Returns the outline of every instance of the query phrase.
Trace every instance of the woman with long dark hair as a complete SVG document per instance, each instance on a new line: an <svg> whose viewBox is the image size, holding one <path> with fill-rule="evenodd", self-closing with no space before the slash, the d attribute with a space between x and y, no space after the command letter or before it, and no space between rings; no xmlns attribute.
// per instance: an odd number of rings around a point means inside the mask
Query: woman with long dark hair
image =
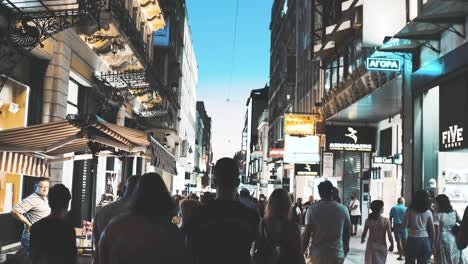
<svg viewBox="0 0 468 264"><path fill-rule="evenodd" d="M393 237L391 231L391 225L389 219L382 216L384 202L380 200L374 200L371 204L371 208L372 212L369 217L365 222L364 229L361 242L364 243L368 232L369 232L369 238L367 242L365 254L365 264L382 264L386 263L387 255L387 242L386 238L387 236L390 242L389 252L393 251L394 245Z"/></svg>
<svg viewBox="0 0 468 264"><path fill-rule="evenodd" d="M466 261L461 250L457 248L456 240L452 231L459 220L458 214L454 211L449 199L446 195L442 194L435 198L437 211L434 216L434 222L436 229L436 241L435 264L465 264Z"/></svg>
<svg viewBox="0 0 468 264"><path fill-rule="evenodd" d="M113 219L102 235L99 246L100 251L99 260L99 264L148 263L185 263L184 237L182 233L178 228L171 220L176 213L176 206L161 176L155 173L147 173L142 176L136 189L133 194L128 214Z"/></svg>
<svg viewBox="0 0 468 264"><path fill-rule="evenodd" d="M255 244L255 256L256 264L265 264L269 263L286 264L304 264L305 260L301 252L301 239L299 226L292 221L291 208L291 200L287 191L283 189L276 189L270 196L266 208L265 218L260 222L260 234Z"/></svg>
<svg viewBox="0 0 468 264"><path fill-rule="evenodd" d="M415 193L410 206L403 221L402 228L408 228L408 235L406 253L406 263L409 264L417 262L418 264L421 263L428 264L433 251L434 251L435 241L435 234L434 225L429 198L429 193L424 190L420 190Z"/></svg>

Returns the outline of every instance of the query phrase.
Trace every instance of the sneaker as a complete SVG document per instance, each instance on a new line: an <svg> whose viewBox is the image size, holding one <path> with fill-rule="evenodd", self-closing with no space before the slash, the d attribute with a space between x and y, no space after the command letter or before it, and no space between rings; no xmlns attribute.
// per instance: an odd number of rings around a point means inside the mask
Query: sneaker
<svg viewBox="0 0 468 264"><path fill-rule="evenodd" d="M403 257L399 257L398 256L397 260L401 261L405 259Z"/></svg>

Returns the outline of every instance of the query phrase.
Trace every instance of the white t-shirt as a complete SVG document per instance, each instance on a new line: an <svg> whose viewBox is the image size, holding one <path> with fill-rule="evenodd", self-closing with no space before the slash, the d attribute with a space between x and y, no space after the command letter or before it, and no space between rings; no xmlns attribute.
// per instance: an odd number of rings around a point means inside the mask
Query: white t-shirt
<svg viewBox="0 0 468 264"><path fill-rule="evenodd" d="M321 201L309 207L306 214L305 223L307 225L311 225L312 232L312 236L310 250L310 254L317 257L324 256L342 258L346 257L345 256L342 238L345 227L349 230L350 224L350 218L348 210L346 207L334 201Z"/></svg>
<svg viewBox="0 0 468 264"><path fill-rule="evenodd" d="M360 203L358 199L353 200L355 201L351 200L350 203L350 208L355 207L353 206L357 206L356 209L351 209L350 211L350 215L353 216L360 216L361 214L360 207Z"/></svg>

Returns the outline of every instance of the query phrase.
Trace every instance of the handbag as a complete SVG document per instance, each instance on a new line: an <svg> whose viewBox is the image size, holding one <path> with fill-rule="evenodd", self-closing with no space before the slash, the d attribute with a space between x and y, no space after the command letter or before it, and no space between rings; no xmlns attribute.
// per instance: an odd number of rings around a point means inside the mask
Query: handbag
<svg viewBox="0 0 468 264"><path fill-rule="evenodd" d="M260 231L259 238L256 243L255 247L255 251L254 258L255 264L275 264L279 263L281 253L281 249L280 244L276 242L269 238L267 229L265 223L261 220L260 227Z"/></svg>

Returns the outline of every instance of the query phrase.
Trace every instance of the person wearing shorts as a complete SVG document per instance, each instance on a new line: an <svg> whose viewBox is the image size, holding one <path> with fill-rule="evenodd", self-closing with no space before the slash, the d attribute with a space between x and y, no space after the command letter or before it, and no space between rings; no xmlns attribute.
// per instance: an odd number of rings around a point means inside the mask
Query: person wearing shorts
<svg viewBox="0 0 468 264"><path fill-rule="evenodd" d="M356 237L357 233L357 226L359 225L361 216L361 211L359 199L357 199L357 194L353 192L351 195L351 200L348 209L349 209L351 221L352 229L351 235Z"/></svg>
<svg viewBox="0 0 468 264"><path fill-rule="evenodd" d="M391 208L390 215L390 221L392 225L392 228L396 242L399 255L398 260L403 260L404 251L406 247L406 241L408 237L407 229L402 226L403 220L407 209L404 204L405 203L404 198L400 197L397 201L397 205Z"/></svg>

